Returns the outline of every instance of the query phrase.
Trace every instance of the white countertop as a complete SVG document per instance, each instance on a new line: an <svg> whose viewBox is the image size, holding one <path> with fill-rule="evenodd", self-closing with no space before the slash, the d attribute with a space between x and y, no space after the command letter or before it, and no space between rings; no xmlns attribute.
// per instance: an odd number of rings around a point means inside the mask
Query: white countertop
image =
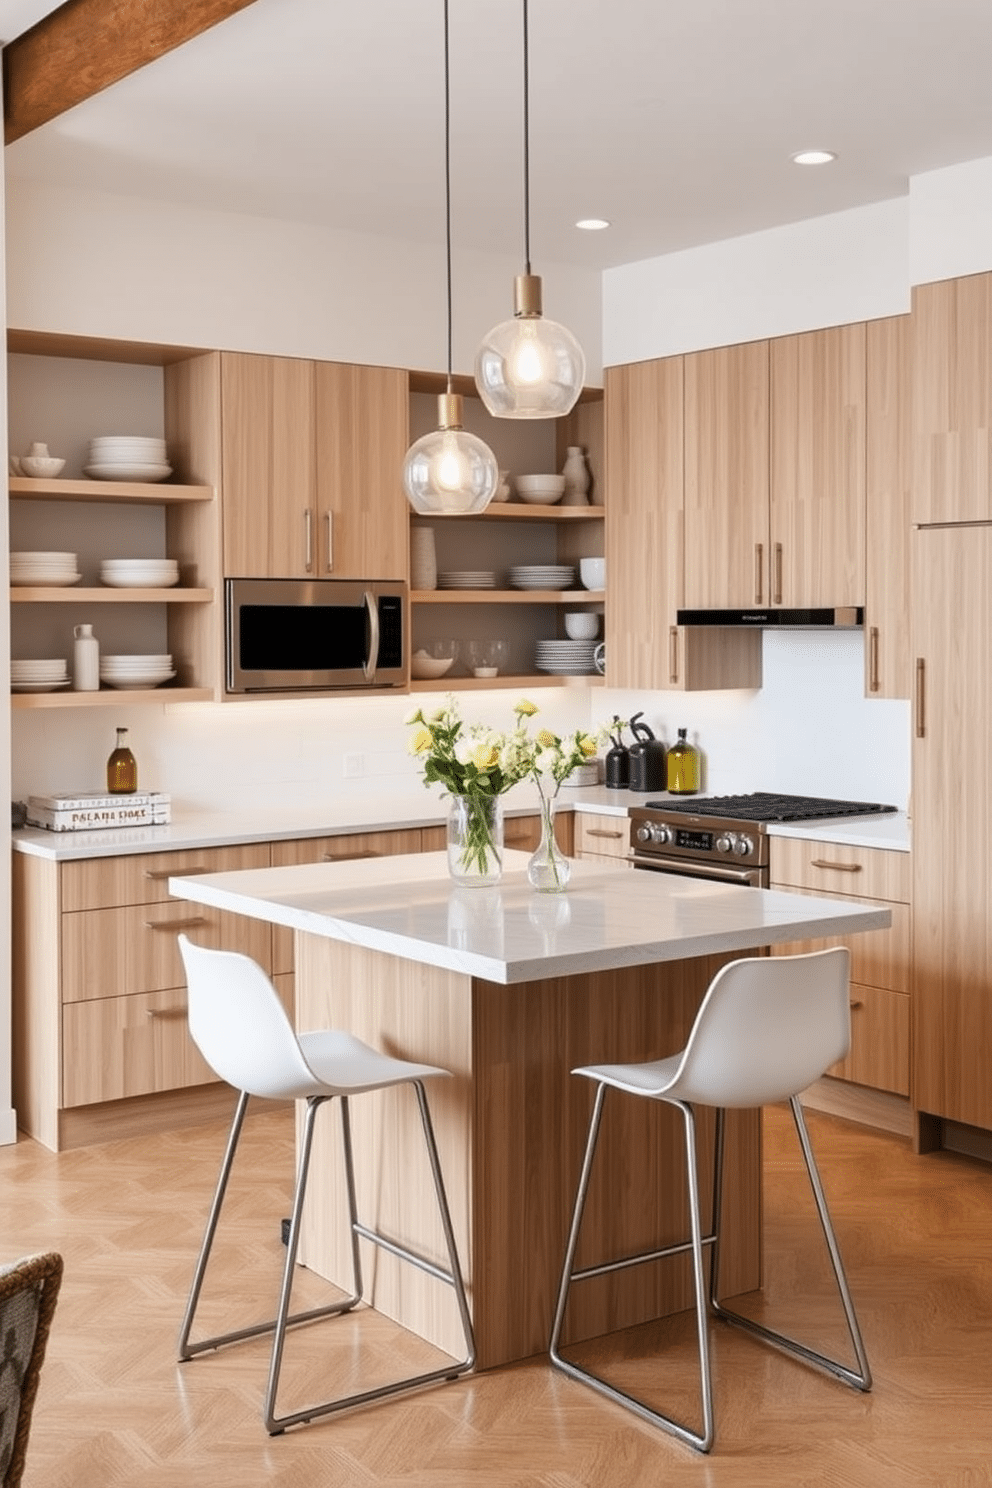
<svg viewBox="0 0 992 1488"><path fill-rule="evenodd" d="M446 798L417 784L410 789L387 792L373 799L357 796L310 807L276 808L215 812L174 810L170 825L59 833L35 828L19 828L12 833L13 850L62 862L150 852L163 852L320 836L443 825L447 818ZM796 837L861 846L909 851L909 825L905 812L880 816L839 819L810 824L775 824L768 827L769 835ZM558 808L625 818L629 807L665 797L663 792L639 793L600 786L577 788L561 787ZM522 783L504 796L504 815L530 815L538 810L536 791L530 783Z"/></svg>
<svg viewBox="0 0 992 1488"><path fill-rule="evenodd" d="M446 853L437 853L171 878L168 889L176 897L502 984L664 962L885 927L891 923L890 910L778 891L754 890L659 874L633 873L621 866L576 862L565 894L537 894L526 881L527 854L509 851L501 884L493 889L455 888L448 874Z"/></svg>

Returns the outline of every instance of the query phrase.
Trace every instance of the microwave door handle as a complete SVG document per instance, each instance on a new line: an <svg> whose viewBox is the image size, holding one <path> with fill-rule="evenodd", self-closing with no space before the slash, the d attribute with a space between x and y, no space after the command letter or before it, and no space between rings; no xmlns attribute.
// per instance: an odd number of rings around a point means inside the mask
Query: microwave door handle
<svg viewBox="0 0 992 1488"><path fill-rule="evenodd" d="M378 608L375 596L370 590L365 590L364 599L369 619L369 650L368 657L363 669L365 680L369 682L373 681L377 670L380 644L380 630Z"/></svg>

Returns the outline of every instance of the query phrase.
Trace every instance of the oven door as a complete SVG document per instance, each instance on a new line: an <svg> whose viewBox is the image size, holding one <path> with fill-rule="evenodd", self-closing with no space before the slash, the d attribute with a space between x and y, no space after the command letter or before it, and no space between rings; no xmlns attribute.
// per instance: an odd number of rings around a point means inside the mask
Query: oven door
<svg viewBox="0 0 992 1488"><path fill-rule="evenodd" d="M755 865L751 867L739 867L715 863L689 860L684 857L666 857L662 855L639 855L634 853L631 857L632 866L637 869L748 887L768 887L768 868Z"/></svg>

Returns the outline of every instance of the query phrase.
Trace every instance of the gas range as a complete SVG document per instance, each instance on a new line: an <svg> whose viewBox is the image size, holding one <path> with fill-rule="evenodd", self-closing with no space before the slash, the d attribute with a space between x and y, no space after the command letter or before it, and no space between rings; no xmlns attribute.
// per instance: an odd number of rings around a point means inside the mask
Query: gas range
<svg viewBox="0 0 992 1488"><path fill-rule="evenodd" d="M812 821L891 813L898 808L882 804L759 792L742 795L653 800L629 809L631 857L634 867L762 887L767 885L769 854L767 827L769 823Z"/></svg>

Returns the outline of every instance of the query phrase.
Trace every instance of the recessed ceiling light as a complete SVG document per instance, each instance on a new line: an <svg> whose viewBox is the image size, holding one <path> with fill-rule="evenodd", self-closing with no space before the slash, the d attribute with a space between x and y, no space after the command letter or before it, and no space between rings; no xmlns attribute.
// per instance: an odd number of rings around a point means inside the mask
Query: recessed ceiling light
<svg viewBox="0 0 992 1488"><path fill-rule="evenodd" d="M812 149L794 153L791 157L792 162L798 165L820 165L833 162L837 157L835 152L817 149Z"/></svg>
<svg viewBox="0 0 992 1488"><path fill-rule="evenodd" d="M596 231L608 228L610 224L608 220L596 218L579 219L574 225L580 229L590 231Z"/></svg>

